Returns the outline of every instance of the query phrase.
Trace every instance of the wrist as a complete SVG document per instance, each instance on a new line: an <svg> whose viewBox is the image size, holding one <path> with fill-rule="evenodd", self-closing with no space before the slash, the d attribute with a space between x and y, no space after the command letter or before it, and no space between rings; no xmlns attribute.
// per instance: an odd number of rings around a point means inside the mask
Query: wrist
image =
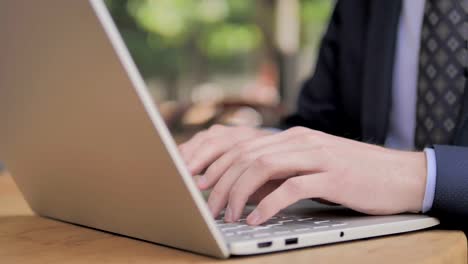
<svg viewBox="0 0 468 264"><path fill-rule="evenodd" d="M427 170L426 163L426 157L424 152L411 152L391 150L387 149L390 155L388 162L392 161L391 169L388 176L396 181L398 187L394 190L392 195L396 202L395 206L400 208L396 210L402 213L405 212L418 213L422 211L422 207L426 185Z"/></svg>
<svg viewBox="0 0 468 264"><path fill-rule="evenodd" d="M408 212L417 213L421 212L423 209L423 202L426 188L427 174L427 161L426 156L424 152L413 152L408 154L412 156L407 159L409 169L406 175L409 184L408 185L409 189L407 190L409 195Z"/></svg>

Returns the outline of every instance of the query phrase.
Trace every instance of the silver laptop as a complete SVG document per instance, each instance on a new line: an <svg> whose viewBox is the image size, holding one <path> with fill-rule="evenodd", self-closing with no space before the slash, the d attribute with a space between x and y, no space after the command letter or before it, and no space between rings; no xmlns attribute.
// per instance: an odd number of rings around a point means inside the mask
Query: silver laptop
<svg viewBox="0 0 468 264"><path fill-rule="evenodd" d="M177 147L130 56L103 1L46 0L34 1L2 0L0 4L0 160L4 161L31 208L39 215L224 259L232 255L244 255L270 252L412 231L430 227L439 224L437 219L421 215L402 215L379 217L361 215L340 207L329 207L309 201L298 203L260 226L252 227L245 224L245 218L236 223L227 223L212 218L202 195L196 186L178 152Z"/></svg>

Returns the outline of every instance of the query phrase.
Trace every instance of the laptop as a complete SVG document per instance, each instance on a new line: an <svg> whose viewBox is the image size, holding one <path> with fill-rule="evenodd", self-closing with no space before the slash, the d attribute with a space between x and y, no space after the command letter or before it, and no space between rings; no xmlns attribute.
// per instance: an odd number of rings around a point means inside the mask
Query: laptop
<svg viewBox="0 0 468 264"><path fill-rule="evenodd" d="M5 163L29 205L38 215L218 258L226 258L232 255L246 255L264 253L413 231L431 227L439 223L438 219L418 214L407 214L388 216L366 216L341 207L326 206L312 201L303 201L283 211L260 226L252 227L245 224L245 217L236 223L226 223L211 216L202 193L197 188L182 159L172 136L151 97L103 1L99 0L79 1L48 0L36 1L2 0L0 4L0 102L0 159Z"/></svg>

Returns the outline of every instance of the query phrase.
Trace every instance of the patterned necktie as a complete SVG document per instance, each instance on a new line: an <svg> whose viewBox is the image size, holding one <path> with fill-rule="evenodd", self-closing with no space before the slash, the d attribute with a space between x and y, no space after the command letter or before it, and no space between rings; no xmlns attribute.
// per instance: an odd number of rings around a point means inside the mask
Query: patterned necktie
<svg viewBox="0 0 468 264"><path fill-rule="evenodd" d="M464 69L466 58L465 39L467 38L465 30L468 14L468 6L465 0L427 0L425 10L422 31L419 70L418 93L415 140L415 145L418 150L433 144L450 144L454 133L461 107L465 86Z"/></svg>

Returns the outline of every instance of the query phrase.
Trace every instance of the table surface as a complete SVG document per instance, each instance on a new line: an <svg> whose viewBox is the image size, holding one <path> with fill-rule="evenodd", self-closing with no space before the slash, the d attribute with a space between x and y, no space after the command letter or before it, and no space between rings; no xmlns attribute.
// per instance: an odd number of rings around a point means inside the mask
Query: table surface
<svg viewBox="0 0 468 264"><path fill-rule="evenodd" d="M2 263L182 263L266 263L270 264L291 262L292 263L432 263L467 263L467 241L463 232L456 231L430 230L372 239L343 243L257 256L245 257L237 257L226 260L219 260L145 242L40 217L33 214L19 192L11 177L5 175L0 177L0 259Z"/></svg>

